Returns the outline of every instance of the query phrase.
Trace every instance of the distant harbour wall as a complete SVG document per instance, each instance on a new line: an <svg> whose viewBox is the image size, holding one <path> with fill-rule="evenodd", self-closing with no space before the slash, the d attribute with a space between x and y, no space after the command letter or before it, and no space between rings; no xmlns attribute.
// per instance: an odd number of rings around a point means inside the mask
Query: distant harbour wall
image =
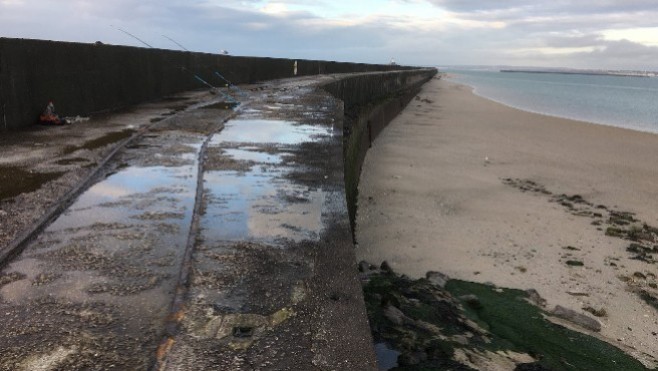
<svg viewBox="0 0 658 371"><path fill-rule="evenodd" d="M332 73L347 73L402 70L411 70L413 67L311 60L253 57L245 57L99 44L89 44L23 39L0 38L0 131L24 128L34 124L48 101L53 99L58 112L65 116L85 115L119 109L180 92L205 87L194 75L217 87L225 84L214 72L219 73L235 84L240 84L298 76Z"/></svg>

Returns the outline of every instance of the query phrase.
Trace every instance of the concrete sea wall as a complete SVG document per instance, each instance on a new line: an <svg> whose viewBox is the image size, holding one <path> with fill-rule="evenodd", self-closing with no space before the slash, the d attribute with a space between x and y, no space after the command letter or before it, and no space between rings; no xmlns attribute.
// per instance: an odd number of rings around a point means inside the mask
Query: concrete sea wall
<svg viewBox="0 0 658 371"><path fill-rule="evenodd" d="M386 126L389 122L395 118L418 92L423 84L430 80L438 71L434 69L416 69L412 70L360 74L344 77L323 86L325 90L344 102L344 129L343 146L344 176L348 210L351 227L354 233L359 178L366 153L372 142Z"/></svg>
<svg viewBox="0 0 658 371"><path fill-rule="evenodd" d="M0 39L0 130L19 129L33 124L46 101L52 99L62 115L81 115L120 108L187 90L203 87L194 74L217 86L222 82L212 75L216 70L236 84L292 77L296 61L298 76L328 73L354 73L345 75L319 77L318 81L327 81L314 93L332 102L331 120L337 120L338 129L343 128L343 137L336 136L327 149L314 152L328 155L315 160L320 164L317 182L333 182L329 188L336 189L334 201L326 201L323 217L331 216L333 221L316 247L317 253L313 260L317 267L308 287L310 294L305 318L300 313L298 318L314 325L312 337L298 337L291 344L316 354L316 358L308 357L303 361L325 369L376 369L360 284L356 275L354 250L348 225L349 218L353 233L357 186L364 157L373 140L418 92L421 86L436 74L437 70L384 65L374 65L283 59L239 57L138 48L8 39ZM43 218L15 244L16 250L44 228L60 210L53 209L52 215ZM78 189L70 192L58 203L62 208L87 186L81 184ZM299 163L314 161L312 157L301 155ZM90 173L87 183L95 179ZM103 161L111 161L112 153ZM359 367L343 367L347 364ZM341 101L336 102L329 94Z"/></svg>
<svg viewBox="0 0 658 371"><path fill-rule="evenodd" d="M235 84L326 73L347 73L412 69L408 67L310 60L234 56L121 46L88 44L22 39L0 38L0 130L18 129L32 125L49 100L53 100L59 113L64 116L87 115L98 112L118 109L183 91L205 87L194 75L198 76L214 86L220 86L225 83L213 73L218 72Z"/></svg>

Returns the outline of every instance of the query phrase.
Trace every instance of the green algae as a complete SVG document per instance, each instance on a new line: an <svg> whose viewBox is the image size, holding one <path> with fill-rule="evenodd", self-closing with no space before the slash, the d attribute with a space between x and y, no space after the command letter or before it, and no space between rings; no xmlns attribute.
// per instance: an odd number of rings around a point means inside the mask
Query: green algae
<svg viewBox="0 0 658 371"><path fill-rule="evenodd" d="M516 370L646 370L641 363L614 346L590 336L569 329L546 320L544 310L528 302L528 294L522 290L496 288L492 286L477 283L455 280L448 281L444 289L425 279L414 280L391 271L369 271L364 274L364 298L375 343L386 343L391 349L400 352L397 366L392 370L471 370L470 365L460 362L456 352L475 354L505 354L509 352L529 355L537 361L529 363L518 363Z"/></svg>
<svg viewBox="0 0 658 371"><path fill-rule="evenodd" d="M595 370L599 371L634 370L646 370L641 363L614 346L590 336L570 330L562 326L547 321L542 310L527 301L527 295L524 291L512 289L501 289L486 285L464 281L450 280L445 288L457 298L469 294L477 296L483 305L478 309L467 308L466 315L488 330L492 335L491 349L509 349L527 353L538 359L542 366L555 370Z"/></svg>

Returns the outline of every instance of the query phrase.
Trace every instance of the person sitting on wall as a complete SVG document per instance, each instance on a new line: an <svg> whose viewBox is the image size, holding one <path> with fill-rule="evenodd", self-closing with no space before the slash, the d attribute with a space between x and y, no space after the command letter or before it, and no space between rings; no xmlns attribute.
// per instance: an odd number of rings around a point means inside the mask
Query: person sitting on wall
<svg viewBox="0 0 658 371"><path fill-rule="evenodd" d="M68 123L65 119L60 119L60 117L55 113L55 109L53 101L49 101L45 109L39 118L39 123L46 125L63 125Z"/></svg>

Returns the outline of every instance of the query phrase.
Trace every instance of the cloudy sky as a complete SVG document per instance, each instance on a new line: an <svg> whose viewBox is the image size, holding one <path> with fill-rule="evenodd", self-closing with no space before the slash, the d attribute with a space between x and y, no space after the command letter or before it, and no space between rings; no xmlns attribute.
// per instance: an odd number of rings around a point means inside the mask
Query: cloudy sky
<svg viewBox="0 0 658 371"><path fill-rule="evenodd" d="M167 36L192 51L216 52L224 49L235 55L246 55L386 63L393 59L402 64L425 65L501 65L658 70L658 2L653 0L346 0L74 0L0 0L0 36L117 44L143 46L140 42L117 30L122 28L156 48L177 49L177 45L163 36Z"/></svg>

